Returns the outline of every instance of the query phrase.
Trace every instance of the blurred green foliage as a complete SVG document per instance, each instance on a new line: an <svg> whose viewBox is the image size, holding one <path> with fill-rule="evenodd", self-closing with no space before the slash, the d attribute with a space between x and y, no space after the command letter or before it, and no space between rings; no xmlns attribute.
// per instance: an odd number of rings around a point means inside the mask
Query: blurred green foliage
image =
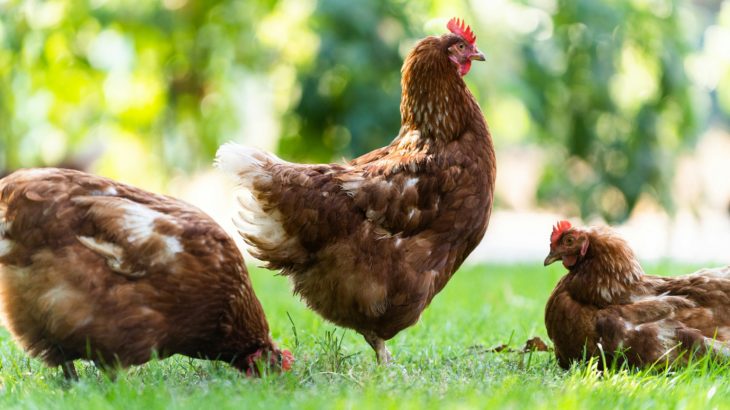
<svg viewBox="0 0 730 410"><path fill-rule="evenodd" d="M150 1L61 1L0 2L0 120L4 125L0 130L0 169L57 164L84 168L97 159L103 172L154 185L149 178L161 180L167 172L176 168L187 170L209 163L219 142L237 129L235 106L230 103L229 77L234 70L269 70L272 56L260 44L255 31L260 17L272 11L275 1L209 1L188 3L184 0Z"/></svg>
<svg viewBox="0 0 730 410"><path fill-rule="evenodd" d="M418 39L425 35L421 29L428 18L444 1L409 2L401 0L375 0L367 2L350 2L339 0L319 0L307 26L319 36L319 46L312 63L297 67L301 96L291 111L285 114L286 126L279 144L280 154L299 160L327 162L340 157L352 158L387 144L395 137L400 127L400 69L405 55ZM440 34L444 27L439 27L436 33Z"/></svg>
<svg viewBox="0 0 730 410"><path fill-rule="evenodd" d="M410 21L400 4L390 0L375 0L367 2L348 2L336 0L319 0L309 26L319 35L320 45L313 63L299 69L298 79L302 96L288 117L287 126L278 147L282 155L300 160L329 161L339 155L352 157L387 144L396 134L400 126L399 102L400 98L400 68L402 61L398 46L401 39L414 37Z"/></svg>
<svg viewBox="0 0 730 410"><path fill-rule="evenodd" d="M169 176L209 166L218 144L232 139L277 150L284 158L307 161L330 161L361 154L389 142L399 130L400 65L407 51L424 35L443 33L446 19L457 14L470 22L489 61L475 67L466 79L485 112L498 148L537 144L546 160L537 196L544 203L555 203L583 216L600 215L611 221L625 219L640 199L649 196L670 210L672 205L670 184L675 157L712 121L728 122L730 107L730 58L721 51L730 38L730 0L695 3L666 0L571 0L431 1L377 0L356 3L342 0L217 0L198 2L187 0L32 0L24 1L0 0L0 171L35 165L62 165L86 168L158 190Z"/></svg>
<svg viewBox="0 0 730 410"><path fill-rule="evenodd" d="M581 215L597 213L609 221L626 219L644 192L652 195L665 207L671 207L671 180L674 161L680 147L694 141L697 134L696 105L691 96L691 85L685 73L683 58L690 49L681 24L677 2L649 3L632 2L602 3L589 0L560 0L553 18L554 34L548 41L526 43L522 49L526 64L524 78L531 92L526 99L532 118L541 125L537 130L537 137L550 144L560 143L572 160L566 163L564 155L553 155L552 165L545 174L538 193L541 198L562 200L579 197Z"/></svg>

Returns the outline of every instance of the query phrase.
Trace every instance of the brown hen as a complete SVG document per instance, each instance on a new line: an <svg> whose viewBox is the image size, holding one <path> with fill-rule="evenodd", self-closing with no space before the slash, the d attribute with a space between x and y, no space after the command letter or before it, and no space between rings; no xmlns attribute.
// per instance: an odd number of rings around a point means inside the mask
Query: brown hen
<svg viewBox="0 0 730 410"><path fill-rule="evenodd" d="M615 360L639 367L658 363L684 363L691 356L710 354L727 357L730 353L730 349L727 344L730 340L730 267L706 269L682 277L662 277L646 275L626 242L608 227L573 228L568 221L560 221L553 230L549 254L545 260L545 266L560 260L569 271L558 283L547 303L545 317L547 331L555 346L555 352L560 365L566 369L571 363L587 358L605 355L609 362Z"/></svg>
<svg viewBox="0 0 730 410"><path fill-rule="evenodd" d="M66 377L75 377L73 359L90 359L105 367L140 364L149 360L153 354L163 357L178 353L194 357L223 360L248 373L256 373L255 359L266 354L275 366L288 368L291 360L290 352L279 350L270 338L268 325L261 306L254 293L241 255L234 243L212 219L197 208L170 197L153 194L118 182L76 171L49 168L18 171L0 180L0 304L5 324L19 344L33 356L40 357L50 366L63 365Z"/></svg>
<svg viewBox="0 0 730 410"><path fill-rule="evenodd" d="M415 322L484 235L491 211L495 176L495 157L490 135L480 108L461 77L469 71L472 60L484 60L470 28L453 18L448 25L450 33L421 40L406 58L402 71L401 130L392 143L345 164L310 165L289 163L271 154L234 144L225 144L217 154L217 166L235 176L245 191L241 203L239 227L254 256L291 278L295 293L300 294L309 306L328 320L361 333L376 352L379 363L391 360L384 342Z"/></svg>

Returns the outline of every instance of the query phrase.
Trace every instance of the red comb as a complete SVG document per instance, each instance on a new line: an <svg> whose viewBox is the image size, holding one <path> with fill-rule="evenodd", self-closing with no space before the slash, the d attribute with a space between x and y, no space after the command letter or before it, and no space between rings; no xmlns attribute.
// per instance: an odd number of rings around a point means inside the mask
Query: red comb
<svg viewBox="0 0 730 410"><path fill-rule="evenodd" d="M283 350L281 353L282 357L282 361L281 364L282 370L287 371L291 370L292 365L295 360L293 355L292 354L289 350Z"/></svg>
<svg viewBox="0 0 730 410"><path fill-rule="evenodd" d="M556 241L560 239L561 235L566 231L572 227L571 223L566 220L560 220L554 227L551 236L551 243L555 243Z"/></svg>
<svg viewBox="0 0 730 410"><path fill-rule="evenodd" d="M448 30L454 34L461 36L463 39L471 44L474 44L476 37L469 26L465 24L463 20L456 18L452 18L447 25Z"/></svg>

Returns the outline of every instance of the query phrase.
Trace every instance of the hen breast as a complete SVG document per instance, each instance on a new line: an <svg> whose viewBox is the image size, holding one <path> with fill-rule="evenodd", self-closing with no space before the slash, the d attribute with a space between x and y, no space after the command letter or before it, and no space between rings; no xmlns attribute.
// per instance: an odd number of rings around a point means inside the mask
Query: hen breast
<svg viewBox="0 0 730 410"><path fill-rule="evenodd" d="M79 358L89 358L108 365L118 362L124 366L146 362L155 351L162 357L176 353L225 359L271 345L266 320L251 287L243 261L233 242L213 220L194 207L169 197L154 194L110 180L74 171L54 169L20 170L0 181L0 300L4 322L22 347L52 365Z"/></svg>

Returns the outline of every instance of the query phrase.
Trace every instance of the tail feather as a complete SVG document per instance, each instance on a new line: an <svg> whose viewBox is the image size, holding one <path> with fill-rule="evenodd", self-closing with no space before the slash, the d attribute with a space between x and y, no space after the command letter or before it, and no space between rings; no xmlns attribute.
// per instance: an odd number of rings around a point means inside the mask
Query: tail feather
<svg viewBox="0 0 730 410"><path fill-rule="evenodd" d="M269 204L260 191L272 186L271 164L285 164L286 162L273 155L260 150L231 143L227 143L220 147L216 155L215 166L224 172L235 177L243 191L237 196L238 212L233 222L245 242L250 246L249 253L254 257L260 260L268 261L270 267L284 266L301 258L302 250L296 237L289 235L283 227L283 216L277 209L276 204Z"/></svg>
<svg viewBox="0 0 730 410"><path fill-rule="evenodd" d="M283 163L285 162L274 155L258 149L229 142L223 145L218 149L214 163L217 168L226 173L237 178L242 184L247 185L246 180L252 177L266 176L265 165L272 163Z"/></svg>
<svg viewBox="0 0 730 410"><path fill-rule="evenodd" d="M0 257L7 255L12 250L13 246L13 242L7 238L7 233L11 230L12 222L7 221L5 216L6 214L6 208L4 204L0 204Z"/></svg>
<svg viewBox="0 0 730 410"><path fill-rule="evenodd" d="M7 221L6 218L6 212L7 208L6 208L5 204L0 203L0 238L4 237L6 233L10 230L12 223Z"/></svg>

